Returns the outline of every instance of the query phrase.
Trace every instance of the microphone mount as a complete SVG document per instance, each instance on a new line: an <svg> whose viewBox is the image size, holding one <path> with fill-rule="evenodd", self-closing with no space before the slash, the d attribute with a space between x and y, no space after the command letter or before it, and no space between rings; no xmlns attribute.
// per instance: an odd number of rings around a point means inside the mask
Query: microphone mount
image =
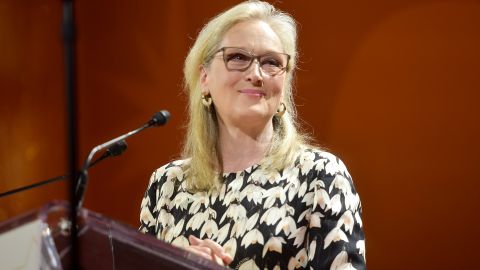
<svg viewBox="0 0 480 270"><path fill-rule="evenodd" d="M147 123L140 127L136 129L118 137L104 143L96 146L91 150L89 154L85 160L82 168L80 171L78 179L76 183L75 196L76 194L78 204L77 209L79 210L82 206L85 193L87 187L88 175L88 168L90 165L91 161L96 153L101 150L109 147L121 141L125 141L127 138L132 136L150 127L155 126L159 126L163 125L167 123L170 117L170 113L166 110L162 110L162 111L155 113L152 117Z"/></svg>

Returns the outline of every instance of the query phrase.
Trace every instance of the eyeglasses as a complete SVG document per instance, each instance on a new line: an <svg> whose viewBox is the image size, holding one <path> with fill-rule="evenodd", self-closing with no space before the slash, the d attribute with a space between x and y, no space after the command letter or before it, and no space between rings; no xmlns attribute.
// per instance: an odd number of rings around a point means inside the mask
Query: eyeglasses
<svg viewBox="0 0 480 270"><path fill-rule="evenodd" d="M232 71L245 71L249 69L255 59L256 59L259 64L260 69L263 73L268 75L273 76L281 74L286 71L288 63L290 57L288 54L275 52L270 52L266 54L258 56L251 53L243 49L235 47L223 47L216 52L223 52L223 59L227 70Z"/></svg>

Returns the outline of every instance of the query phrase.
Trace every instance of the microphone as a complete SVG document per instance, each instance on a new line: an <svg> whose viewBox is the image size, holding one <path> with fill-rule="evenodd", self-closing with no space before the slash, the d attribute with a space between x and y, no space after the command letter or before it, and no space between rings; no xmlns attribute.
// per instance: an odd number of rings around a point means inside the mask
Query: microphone
<svg viewBox="0 0 480 270"><path fill-rule="evenodd" d="M25 186L0 193L0 197L8 196L16 193L28 190L48 184L62 180L68 179L72 175L65 175L59 176L41 181ZM110 146L104 154L96 160L92 162L89 166L89 168L92 167L104 159L120 155L127 149L127 144L122 140Z"/></svg>
<svg viewBox="0 0 480 270"><path fill-rule="evenodd" d="M167 111L165 109L154 114L148 123L148 125L153 126L159 126L163 125L167 123L170 117L170 113Z"/></svg>
<svg viewBox="0 0 480 270"><path fill-rule="evenodd" d="M111 157L118 156L122 154L127 148L127 145L124 139L110 146L104 154L96 160L93 161L88 167L88 168L92 167L99 162L106 158Z"/></svg>
<svg viewBox="0 0 480 270"><path fill-rule="evenodd" d="M155 126L159 126L163 125L167 123L170 117L170 113L166 110L162 110L154 114L150 120L145 124L139 128L136 129L118 137L99 145L98 145L91 150L84 163L76 183L75 194L78 203L77 205L77 209L81 208L87 186L88 176L88 168L94 155L99 151L109 147L134 135L150 127ZM112 153L119 149L111 150ZM125 144L125 150L126 148L126 142Z"/></svg>

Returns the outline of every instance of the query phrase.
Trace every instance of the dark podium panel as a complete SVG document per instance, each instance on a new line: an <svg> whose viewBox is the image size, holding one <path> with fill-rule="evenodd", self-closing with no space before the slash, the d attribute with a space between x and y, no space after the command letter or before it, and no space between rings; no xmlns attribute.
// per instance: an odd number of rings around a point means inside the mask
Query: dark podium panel
<svg viewBox="0 0 480 270"><path fill-rule="evenodd" d="M151 236L140 233L135 229L83 208L79 213L78 227L80 269L226 269L213 262L171 245L158 240ZM0 260L2 264L2 269L68 269L70 265L70 254L68 210L68 204L63 202L53 202L46 205L39 210L33 211L0 224Z"/></svg>

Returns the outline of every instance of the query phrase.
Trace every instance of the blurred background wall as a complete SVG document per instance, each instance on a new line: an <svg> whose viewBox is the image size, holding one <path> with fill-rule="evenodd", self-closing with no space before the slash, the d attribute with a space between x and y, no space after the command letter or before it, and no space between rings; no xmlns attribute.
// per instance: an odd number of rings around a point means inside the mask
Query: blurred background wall
<svg viewBox="0 0 480 270"><path fill-rule="evenodd" d="M479 215L478 177L480 142L479 107L480 75L480 0L445 0L287 1L270 1L296 18L299 24L300 61L296 82L296 100L303 126L323 145L342 158L353 176L363 204L369 269L470 269L477 264ZM122 156L107 160L91 170L85 207L136 227L138 223L139 205L153 170L179 155L186 118L186 97L182 91L182 65L188 50L201 27L208 19L239 1L199 1L175 0L135 2L102 0L98 1L77 1L76 10L77 29L77 60L79 135L79 160L83 160L92 147L142 125L156 111L167 108L172 114L171 121L164 127L149 130L128 140L129 148ZM3 0L0 4L0 192L67 173L63 57L60 29L61 1L25 1ZM0 222L54 199L67 199L66 183L58 183L0 199Z"/></svg>

